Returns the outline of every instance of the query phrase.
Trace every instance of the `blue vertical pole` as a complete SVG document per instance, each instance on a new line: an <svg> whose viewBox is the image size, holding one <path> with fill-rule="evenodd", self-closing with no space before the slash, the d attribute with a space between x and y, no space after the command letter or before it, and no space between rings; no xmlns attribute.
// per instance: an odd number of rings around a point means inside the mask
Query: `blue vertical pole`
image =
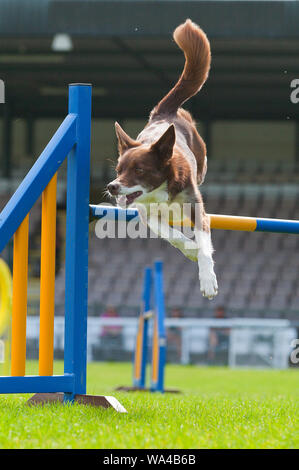
<svg viewBox="0 0 299 470"><path fill-rule="evenodd" d="M86 375L87 323L88 270L89 203L90 161L91 94L91 84L70 84L69 89L69 113L76 115L76 143L68 156L67 171L67 205L66 228L66 267L65 290L65 330L64 369L65 373L74 375L74 392L65 394L65 400L73 401L75 394L86 394Z"/></svg>
<svg viewBox="0 0 299 470"><path fill-rule="evenodd" d="M164 297L163 274L163 261L157 260L154 264L154 289L155 309L155 313L157 317L158 335L158 347L159 351L158 368L158 378L157 383L152 383L151 390L154 391L164 392L164 377L166 358L166 342L165 319L165 306Z"/></svg>
<svg viewBox="0 0 299 470"><path fill-rule="evenodd" d="M143 316L142 344L141 347L141 358L136 357L138 353L137 348L135 354L135 369L136 371L136 361L140 360L140 377L134 377L134 386L140 388L145 388L146 382L146 372L148 349L148 328L149 318L147 318L147 315L151 309L151 301L152 279L152 270L150 267L146 267L144 271L144 278L143 295L142 302L143 304L141 313L139 314Z"/></svg>

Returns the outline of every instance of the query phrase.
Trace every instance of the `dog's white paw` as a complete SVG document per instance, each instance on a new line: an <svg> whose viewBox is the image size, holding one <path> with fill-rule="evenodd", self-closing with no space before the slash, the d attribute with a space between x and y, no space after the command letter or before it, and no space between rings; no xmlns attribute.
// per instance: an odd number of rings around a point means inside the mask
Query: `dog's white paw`
<svg viewBox="0 0 299 470"><path fill-rule="evenodd" d="M212 299L217 295L218 291L218 286L216 276L213 272L211 275L207 277L207 276L200 278L200 289L202 293L203 296L209 298L207 299Z"/></svg>

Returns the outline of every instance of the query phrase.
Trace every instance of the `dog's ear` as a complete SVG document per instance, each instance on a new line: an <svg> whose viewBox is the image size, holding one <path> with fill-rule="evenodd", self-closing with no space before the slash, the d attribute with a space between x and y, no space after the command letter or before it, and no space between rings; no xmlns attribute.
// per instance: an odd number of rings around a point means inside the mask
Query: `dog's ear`
<svg viewBox="0 0 299 470"><path fill-rule="evenodd" d="M130 148L138 145L138 142L131 138L122 128L116 121L115 124L115 128L116 134L118 141L118 149L121 155L123 153Z"/></svg>
<svg viewBox="0 0 299 470"><path fill-rule="evenodd" d="M175 128L173 124L171 124L166 131L159 139L158 141L153 144L152 145L152 150L156 152L158 155L160 159L166 160L170 159L172 155L176 137L175 132Z"/></svg>

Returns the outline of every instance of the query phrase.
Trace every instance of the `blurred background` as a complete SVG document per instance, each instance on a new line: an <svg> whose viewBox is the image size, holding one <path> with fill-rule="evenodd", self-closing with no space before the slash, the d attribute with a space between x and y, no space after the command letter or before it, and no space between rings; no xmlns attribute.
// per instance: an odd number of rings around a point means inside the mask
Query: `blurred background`
<svg viewBox="0 0 299 470"><path fill-rule="evenodd" d="M208 81L200 93L185 105L194 117L208 150L208 174L201 189L208 213L299 219L299 105L291 101L292 81L299 78L299 5L297 1L148 1L20 0L0 0L0 79L5 83L5 103L0 104L0 209L4 206L57 128L67 112L67 84L75 82L88 82L93 84L91 170L91 204L105 202L103 192L107 183L113 178L117 152L114 121L118 121L132 137L136 137L145 124L152 108L174 84L183 68L184 57L171 38L174 28L189 17L203 28L210 39L212 51L212 67ZM289 359L291 340L299 337L299 237L292 235L212 231L219 288L219 295L212 302L201 297L196 266L163 240L137 239L98 240L91 224L90 233L89 303L89 360L130 360L132 353L141 297L143 266L157 258L164 259L165 293L168 316L168 360L175 362L286 367L295 365ZM40 200L30 216L28 336L27 356L36 357L38 345L40 242ZM58 196L55 352L58 358L63 354L64 273L66 164L59 171ZM100 325L102 316L119 318L119 326L108 329ZM229 327L217 327L218 319L233 319ZM11 245L1 255L11 263ZM232 322L238 318L238 329Z"/></svg>

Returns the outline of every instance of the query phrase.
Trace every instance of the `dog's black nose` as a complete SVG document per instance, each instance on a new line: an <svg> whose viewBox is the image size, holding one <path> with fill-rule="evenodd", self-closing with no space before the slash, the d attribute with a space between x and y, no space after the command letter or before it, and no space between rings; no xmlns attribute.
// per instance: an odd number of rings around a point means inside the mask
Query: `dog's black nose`
<svg viewBox="0 0 299 470"><path fill-rule="evenodd" d="M120 184L115 182L110 182L112 183L109 183L107 187L109 191L111 194L112 195L117 195L119 192L120 188Z"/></svg>

